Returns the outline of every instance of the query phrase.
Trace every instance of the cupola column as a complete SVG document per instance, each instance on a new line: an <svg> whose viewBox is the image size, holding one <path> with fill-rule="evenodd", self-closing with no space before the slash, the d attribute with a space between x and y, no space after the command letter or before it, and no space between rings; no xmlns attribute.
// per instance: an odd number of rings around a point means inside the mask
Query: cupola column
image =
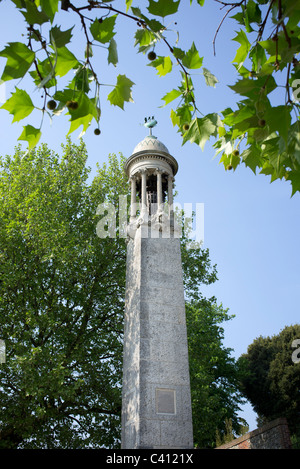
<svg viewBox="0 0 300 469"><path fill-rule="evenodd" d="M172 175L170 173L168 176L168 195L169 213L170 218L173 213L173 181L174 179Z"/></svg>
<svg viewBox="0 0 300 469"><path fill-rule="evenodd" d="M140 170L141 174L141 201L142 205L141 209L141 213L144 217L147 213L147 207L146 188L146 183L147 171L146 169L142 169Z"/></svg>
<svg viewBox="0 0 300 469"><path fill-rule="evenodd" d="M131 221L134 221L136 217L136 178L137 177L133 176L130 178L131 184L131 200L130 215Z"/></svg>
<svg viewBox="0 0 300 469"><path fill-rule="evenodd" d="M162 175L163 171L157 168L156 170L157 180L157 202L158 212L159 210L160 212L163 201L162 194Z"/></svg>

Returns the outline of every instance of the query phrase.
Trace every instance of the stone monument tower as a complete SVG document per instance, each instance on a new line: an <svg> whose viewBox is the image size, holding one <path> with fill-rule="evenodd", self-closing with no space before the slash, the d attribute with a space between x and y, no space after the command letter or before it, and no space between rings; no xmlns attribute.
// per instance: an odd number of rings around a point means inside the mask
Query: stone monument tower
<svg viewBox="0 0 300 469"><path fill-rule="evenodd" d="M128 231L124 342L123 369L122 424L122 449L161 448L167 449L174 448L180 449L193 448L192 420L184 293L179 234L172 213L173 197L173 180L178 168L175 158L171 156L165 145L152 135L152 127L157 123L152 118L144 125L150 128L150 134L135 147L133 153L126 161L125 170L131 182L131 210Z"/></svg>

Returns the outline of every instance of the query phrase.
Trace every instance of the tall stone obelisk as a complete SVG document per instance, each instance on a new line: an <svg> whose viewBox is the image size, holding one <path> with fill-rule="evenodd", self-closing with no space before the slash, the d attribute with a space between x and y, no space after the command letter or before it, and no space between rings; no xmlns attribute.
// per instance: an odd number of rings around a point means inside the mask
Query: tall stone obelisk
<svg viewBox="0 0 300 469"><path fill-rule="evenodd" d="M184 293L180 246L180 240L173 217L173 180L178 168L177 163L163 143L153 136L150 129L150 134L137 145L124 166L131 183L131 212L128 234L123 366L122 429L122 448L136 449L149 448L180 449L193 448L192 420ZM153 123L147 122L151 129Z"/></svg>

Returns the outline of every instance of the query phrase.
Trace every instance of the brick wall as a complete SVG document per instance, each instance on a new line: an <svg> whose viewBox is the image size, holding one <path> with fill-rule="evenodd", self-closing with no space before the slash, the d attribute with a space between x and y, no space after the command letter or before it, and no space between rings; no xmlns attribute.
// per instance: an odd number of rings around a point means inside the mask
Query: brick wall
<svg viewBox="0 0 300 469"><path fill-rule="evenodd" d="M285 418L279 418L271 422L232 441L216 448L217 449L291 449L291 444L289 431L287 421Z"/></svg>

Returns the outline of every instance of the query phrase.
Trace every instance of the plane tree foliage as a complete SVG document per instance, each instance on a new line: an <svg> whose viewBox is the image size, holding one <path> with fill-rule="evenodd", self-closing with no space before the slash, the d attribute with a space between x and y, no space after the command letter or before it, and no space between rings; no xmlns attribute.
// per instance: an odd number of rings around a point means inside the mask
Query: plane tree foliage
<svg viewBox="0 0 300 469"><path fill-rule="evenodd" d="M87 154L84 143L75 146L68 140L63 146L60 157L45 145L37 146L29 152L17 147L15 155L0 158L0 339L5 342L6 359L0 363L0 448L47 448L118 448L120 443L123 331L126 261L126 235L121 227L125 217L120 215L120 199L130 202L128 182L124 170L124 157L110 154L107 164L98 167L93 178L86 164ZM214 298L204 298L201 294L201 285L216 282L216 267L211 265L208 250L189 245L186 235L182 239L182 260L187 301L187 316L195 437L197 447L210 447L214 445L216 430L223 435L225 418L231 418L235 426L239 424L238 411L240 396L236 386L237 368L229 350L223 347L223 322L232 318ZM110 207L115 207L116 231L112 233L107 212ZM107 225L107 232L98 229L99 223Z"/></svg>
<svg viewBox="0 0 300 469"><path fill-rule="evenodd" d="M300 138L299 125L300 68L298 59L300 48L300 1L280 0L246 0L232 1L214 0L215 7L224 13L221 22L212 33L215 52L217 36L226 22L231 21L232 39L237 45L235 57L227 57L236 69L236 81L227 85L236 93L236 103L220 112L213 108L205 115L201 109L198 86L193 83L193 71L201 71L204 77L203 86L217 87L218 78L204 66L206 59L200 56L197 47L197 32L190 46L185 49L165 25L165 19L176 20L181 8L190 8L189 4L180 0L147 0L142 7L131 0L122 2L53 0L9 0L25 19L23 35L16 33L16 41L6 45L0 53L6 60L1 81L17 80L15 90L1 107L13 115L13 123L29 118L33 110L40 109L42 116L47 113L53 118L66 113L70 121L69 134L80 127L83 133L93 124L95 134L100 135L101 119L105 119L99 100L105 98L114 106L125 109L125 105L133 100L134 82L125 74L117 74L115 83L107 89L101 78L103 67L118 67L118 34L119 20L127 21L136 26L132 45L140 54L145 54L159 78L171 73L178 75L178 86L171 89L162 97L162 106L170 106L170 117L174 126L182 136L183 145L189 141L203 148L208 140L212 141L220 161L227 170L235 170L241 163L256 172L270 176L271 181L278 179L287 180L292 188L292 195L300 190ZM43 129L27 123L20 136L32 148L38 143ZM28 90L17 85L23 76L29 76L44 98L42 106L33 101ZM83 48L75 54L70 48L74 35L82 37ZM93 51L98 46L108 50L104 61L93 60ZM203 0L189 0L199 11L199 20L207 2ZM64 27L65 14L74 17L74 26L68 29ZM184 31L180 31L180 37L184 36Z"/></svg>

